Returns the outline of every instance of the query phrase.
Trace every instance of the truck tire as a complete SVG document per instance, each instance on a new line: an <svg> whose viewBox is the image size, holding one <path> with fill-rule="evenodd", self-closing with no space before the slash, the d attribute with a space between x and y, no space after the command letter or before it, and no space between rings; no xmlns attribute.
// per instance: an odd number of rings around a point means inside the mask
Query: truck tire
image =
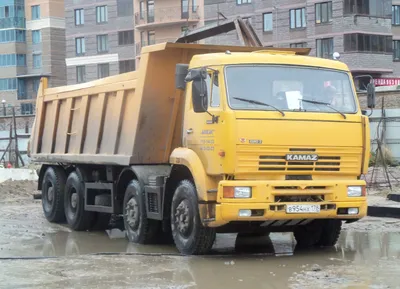
<svg viewBox="0 0 400 289"><path fill-rule="evenodd" d="M55 223L59 223L65 220L64 207L63 203L64 197L64 191L66 180L66 175L63 169L58 167L48 167L43 177L42 186L42 195L41 193L43 211L46 218L49 222Z"/></svg>
<svg viewBox="0 0 400 289"><path fill-rule="evenodd" d="M199 212L196 188L192 182L188 180L183 180L178 186L174 194L171 207L171 229L174 242L177 248L182 254L189 255L198 255L205 254L210 251L214 243L216 236L216 232L214 228L204 227L201 222Z"/></svg>
<svg viewBox="0 0 400 289"><path fill-rule="evenodd" d="M323 223L319 220L315 220L309 224L296 227L293 233L294 233L295 238L297 243L296 248L303 249L312 247L318 245L319 240L320 242L323 227Z"/></svg>
<svg viewBox="0 0 400 289"><path fill-rule="evenodd" d="M324 220L323 225L321 236L319 241L317 245L325 247L331 247L335 245L336 244L340 234L342 225L342 221L341 220L333 219L327 219L329 220Z"/></svg>
<svg viewBox="0 0 400 289"><path fill-rule="evenodd" d="M149 219L147 217L143 188L137 180L132 180L127 187L125 193L123 204L123 211L124 225L126 233L126 236L130 242L141 244L146 244L155 243L156 237L159 230L160 222L155 220Z"/></svg>
<svg viewBox="0 0 400 289"><path fill-rule="evenodd" d="M95 212L85 211L84 206L85 206L84 193L84 183L80 174L75 171L70 173L67 179L65 189L64 206L66 219L71 228L76 231L82 231L90 229L94 218L96 213Z"/></svg>

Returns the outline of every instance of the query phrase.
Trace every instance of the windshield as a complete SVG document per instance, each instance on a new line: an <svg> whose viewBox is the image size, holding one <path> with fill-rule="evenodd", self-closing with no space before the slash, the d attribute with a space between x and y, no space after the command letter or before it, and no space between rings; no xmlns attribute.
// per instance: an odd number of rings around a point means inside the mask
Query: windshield
<svg viewBox="0 0 400 289"><path fill-rule="evenodd" d="M230 66L226 67L226 76L227 92L229 104L232 109L241 110L274 110L278 109L282 111L305 111L316 112L337 113L337 111L344 113L356 113L356 105L350 79L347 73L339 71L306 67L290 66L256 65L248 66ZM256 104L257 102L261 102L267 105Z"/></svg>

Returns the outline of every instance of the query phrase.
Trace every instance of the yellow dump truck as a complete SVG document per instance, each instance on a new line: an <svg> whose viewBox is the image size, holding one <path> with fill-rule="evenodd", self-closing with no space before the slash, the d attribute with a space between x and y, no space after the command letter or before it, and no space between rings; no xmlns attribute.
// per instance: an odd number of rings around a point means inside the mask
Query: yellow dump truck
<svg viewBox="0 0 400 289"><path fill-rule="evenodd" d="M205 254L211 249L217 233L238 233L242 235L258 235L273 232L293 232L299 246L332 246L336 243L343 221L354 222L366 215L365 181L360 177L367 172L370 148L368 119L360 110L351 74L342 62L307 56L309 49L269 49L258 47L233 47L194 44L164 43L143 48L139 70L82 84L47 89L47 79L42 79L37 98L36 118L30 144L30 154L33 161L42 163L39 179L44 215L50 223L66 221L73 230L90 230L96 222L107 223L111 215L122 215L128 240L142 244L167 240L170 235L182 254Z"/></svg>

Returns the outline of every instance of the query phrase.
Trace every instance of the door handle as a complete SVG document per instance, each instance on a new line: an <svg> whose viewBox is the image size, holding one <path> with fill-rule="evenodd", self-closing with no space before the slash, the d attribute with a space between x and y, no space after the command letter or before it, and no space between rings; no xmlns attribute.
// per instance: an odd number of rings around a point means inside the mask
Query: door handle
<svg viewBox="0 0 400 289"><path fill-rule="evenodd" d="M193 133L193 129L191 128L186 130L187 134L192 134Z"/></svg>

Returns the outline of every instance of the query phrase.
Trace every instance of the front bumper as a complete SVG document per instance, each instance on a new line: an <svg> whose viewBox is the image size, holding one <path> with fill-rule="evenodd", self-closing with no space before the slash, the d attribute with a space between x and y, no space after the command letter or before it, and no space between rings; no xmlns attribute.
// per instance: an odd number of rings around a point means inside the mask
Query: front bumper
<svg viewBox="0 0 400 289"><path fill-rule="evenodd" d="M209 213L207 218L202 218L204 223L211 227L218 227L234 221L257 221L315 219L359 219L367 215L367 202L366 197L347 197L347 186L366 186L364 181L357 180L327 181L224 181L220 182L217 195L217 202L211 217ZM223 186L243 186L252 187L252 197L247 199L235 199L223 197ZM320 212L316 213L286 213L286 205L320 205ZM282 202L281 200L290 196L320 196L320 202L310 201ZM258 213L248 217L243 217L239 216L239 210L251 210ZM358 214L350 215L346 213L346 208L358 208Z"/></svg>

